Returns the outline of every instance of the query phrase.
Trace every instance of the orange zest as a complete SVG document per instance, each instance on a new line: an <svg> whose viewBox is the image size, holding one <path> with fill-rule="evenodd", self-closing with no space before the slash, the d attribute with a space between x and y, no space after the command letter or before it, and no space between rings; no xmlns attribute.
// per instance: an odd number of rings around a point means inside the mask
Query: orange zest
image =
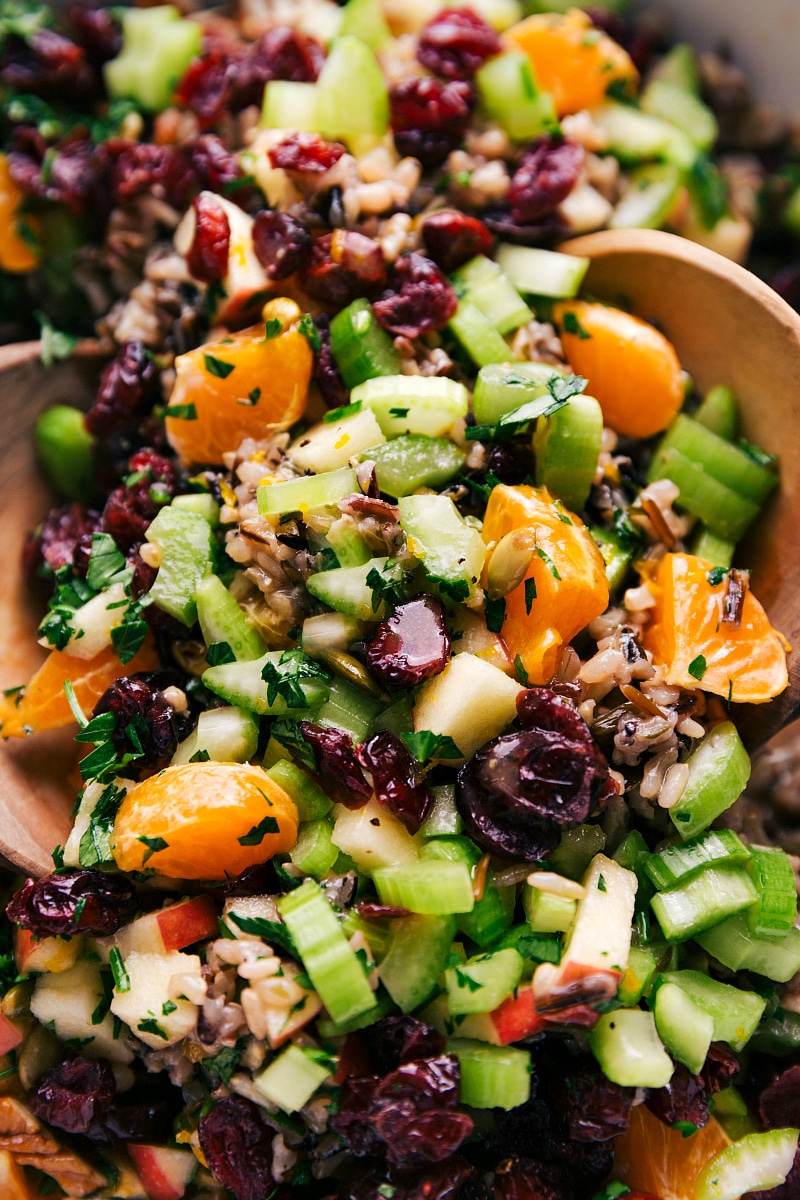
<svg viewBox="0 0 800 1200"><path fill-rule="evenodd" d="M667 428L683 404L685 391L683 374L677 354L671 343L650 324L617 308L578 300L571 300L554 305L554 316L561 329L561 341L572 371L589 379L588 390L601 404L605 423L619 433L638 438L646 438ZM574 319L568 332L565 326L565 319L570 314Z"/></svg>
<svg viewBox="0 0 800 1200"><path fill-rule="evenodd" d="M169 767L128 791L116 819L110 846L118 867L125 872L147 868L169 878L223 880L290 849L296 841L298 822L297 810L289 795L258 766L235 763L197 762Z"/></svg>
<svg viewBox="0 0 800 1200"><path fill-rule="evenodd" d="M0 268L11 273L23 273L33 270L39 265L40 255L36 245L39 226L35 218L19 213L25 196L10 176L7 156L0 154Z"/></svg>
<svg viewBox="0 0 800 1200"><path fill-rule="evenodd" d="M207 344L178 357L175 362L177 377L166 412L166 434L183 464L222 464L224 453L236 449L244 438L267 438L274 430L290 427L304 413L313 362L312 350L299 325L300 309L289 300L273 300L264 309L266 325L262 323L233 334L219 342Z"/></svg>
<svg viewBox="0 0 800 1200"><path fill-rule="evenodd" d="M90 713L100 698L113 681L122 676L155 670L159 665L159 658L149 634L134 658L123 666L113 649L109 648L90 659L82 659L58 650L52 650L42 665L18 696L0 697L0 733L4 738L29 736L34 733L64 727L76 722L63 687L67 680L72 683L76 700L85 713Z"/></svg>
<svg viewBox="0 0 800 1200"><path fill-rule="evenodd" d="M594 27L586 14L578 9L571 9L565 14L547 13L532 15L506 31L505 37L528 54L539 88L552 94L558 117L596 106L604 100L610 84L626 80L633 90L638 79L636 68L626 51L610 37Z"/></svg>
<svg viewBox="0 0 800 1200"><path fill-rule="evenodd" d="M718 1153L729 1145L732 1141L713 1117L695 1133L685 1139L680 1132L665 1125L642 1104L633 1109L628 1130L615 1140L615 1175L635 1192L644 1193L665 1200L694 1200L697 1180L704 1167Z"/></svg>
<svg viewBox="0 0 800 1200"><path fill-rule="evenodd" d="M498 485L491 491L481 535L492 548L506 535L515 530L530 528L535 532L535 546L523 582L505 596L505 617L501 633L513 661L519 658L531 684L541 685L549 682L556 673L562 648L607 607L609 596L607 577L602 557L580 518L569 512L543 488Z"/></svg>
<svg viewBox="0 0 800 1200"><path fill-rule="evenodd" d="M788 681L786 654L778 633L773 629L763 608L749 589L745 596L739 625L723 622L722 617L727 578L714 586L708 579L713 563L689 554L673 552L662 559L650 587L657 601L643 639L655 662L663 666L667 684L704 690L737 702L761 703L772 699L786 688Z"/></svg>

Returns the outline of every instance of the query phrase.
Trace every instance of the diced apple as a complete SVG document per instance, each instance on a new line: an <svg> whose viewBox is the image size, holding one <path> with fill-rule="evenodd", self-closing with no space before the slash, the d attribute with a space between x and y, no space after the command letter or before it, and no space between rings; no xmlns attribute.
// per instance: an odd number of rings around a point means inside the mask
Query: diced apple
<svg viewBox="0 0 800 1200"><path fill-rule="evenodd" d="M427 730L450 737L466 759L471 757L481 745L500 734L516 717L516 699L523 687L497 667L473 654L463 653L453 656L445 670L423 684L417 695L413 712L414 728L418 731Z"/></svg>
<svg viewBox="0 0 800 1200"><path fill-rule="evenodd" d="M488 629L483 615L459 605L451 621L451 633L453 637L453 654L469 653L489 663L509 675L514 676L514 666L505 644L499 636Z"/></svg>
<svg viewBox="0 0 800 1200"><path fill-rule="evenodd" d="M136 1036L152 1049L162 1049L183 1039L194 1029L197 1019L198 1009L196 1005L182 996L180 980L174 977L190 974L202 980L200 956L173 951L166 954L132 953L123 960L129 986L125 992L115 987L110 1011L129 1025Z"/></svg>
<svg viewBox="0 0 800 1200"><path fill-rule="evenodd" d="M384 443L386 438L371 408L366 409L335 422L324 422L314 426L293 443L289 451L294 462L304 471L323 472L347 466L350 458L374 446Z"/></svg>
<svg viewBox="0 0 800 1200"><path fill-rule="evenodd" d="M21 1027L0 1012L0 1059L18 1046L23 1042L25 1035Z"/></svg>
<svg viewBox="0 0 800 1200"><path fill-rule="evenodd" d="M417 846L404 825L386 808L381 806L375 798L359 809L348 809L343 806L337 807L334 828L331 840L343 853L351 857L359 867L368 872L376 868L415 861L418 856Z"/></svg>
<svg viewBox="0 0 800 1200"><path fill-rule="evenodd" d="M222 206L228 219L230 230L227 272L219 285L219 298L211 323L227 324L234 320L241 322L248 318L257 319L260 311L271 290L271 284L255 253L253 241L253 218L227 199L213 193L200 193ZM190 208L174 232L174 244L177 251L185 257L193 243L196 220L194 209Z"/></svg>
<svg viewBox="0 0 800 1200"><path fill-rule="evenodd" d="M9 1151L3 1150L0 1154L0 1196L5 1200L33 1200L33 1192L29 1187L24 1175L22 1168L17 1165Z"/></svg>
<svg viewBox="0 0 800 1200"><path fill-rule="evenodd" d="M493 1036L482 1039L501 1045L507 1045L539 1032L544 1028L544 1022L536 1008L535 995L532 985L518 988L515 995L508 998L493 1012L487 1015ZM458 1030L459 1036L477 1037L472 1031L467 1035L465 1022Z"/></svg>
<svg viewBox="0 0 800 1200"><path fill-rule="evenodd" d="M219 923L213 901L210 896L200 896L184 900L143 916L124 927L115 935L114 942L125 960L132 953L165 954L217 936Z"/></svg>
<svg viewBox="0 0 800 1200"><path fill-rule="evenodd" d="M38 939L28 930L17 927L14 931L14 947L15 961L20 975L40 972L61 973L69 970L75 965L83 948L84 940L81 934L68 939L54 936Z"/></svg>
<svg viewBox="0 0 800 1200"><path fill-rule="evenodd" d="M180 1149L144 1144L129 1144L127 1148L147 1194L149 1200L179 1200L183 1197L197 1170L198 1162L193 1152L189 1149Z"/></svg>
<svg viewBox="0 0 800 1200"><path fill-rule="evenodd" d="M123 584L119 583L98 594L75 611L69 622L73 632L64 649L67 654L82 659L91 659L112 644L112 630L122 624L127 610L125 589ZM39 644L50 645L43 639Z"/></svg>
<svg viewBox="0 0 800 1200"><path fill-rule="evenodd" d="M602 854L598 854L592 860L582 882L585 890L584 896L579 901L574 923L568 935L566 946L559 965L559 975L563 977L582 967L587 972L599 970L611 971L621 976L627 968L630 949L635 898L638 884L636 875Z"/></svg>
<svg viewBox="0 0 800 1200"><path fill-rule="evenodd" d="M31 1012L44 1026L52 1022L55 1033L63 1041L74 1039L81 1044L81 1053L91 1058L106 1057L112 1064L129 1063L134 1057L125 1040L128 1030L123 1026L115 1032L115 1022L110 1012L106 1012L101 1021L94 1025L93 1018L101 1010L106 994L99 968L93 963L81 961L68 970L57 974L45 974L38 977L31 1003Z"/></svg>

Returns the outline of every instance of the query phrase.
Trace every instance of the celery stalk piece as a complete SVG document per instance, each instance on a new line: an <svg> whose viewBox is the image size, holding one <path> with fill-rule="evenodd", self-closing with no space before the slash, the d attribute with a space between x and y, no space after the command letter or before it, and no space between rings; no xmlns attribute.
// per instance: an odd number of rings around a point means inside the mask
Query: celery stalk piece
<svg viewBox="0 0 800 1200"><path fill-rule="evenodd" d="M609 149L613 155L628 164L654 159L662 160L668 157L676 131L669 123L656 116L652 116L630 106L611 100L593 109L592 117L609 139Z"/></svg>
<svg viewBox="0 0 800 1200"><path fill-rule="evenodd" d="M533 313L497 263L483 255L478 255L454 272L451 279L460 299L475 305L495 327L500 334L506 335L533 318Z"/></svg>
<svg viewBox="0 0 800 1200"><path fill-rule="evenodd" d="M149 593L153 603L188 627L194 624L197 617L195 595L198 585L211 571L212 535L208 522L196 513L169 506L161 509L147 530L147 540L159 547L162 556L156 579Z"/></svg>
<svg viewBox="0 0 800 1200"><path fill-rule="evenodd" d="M374 50L379 50L391 39L391 32L383 13L379 0L349 0L342 11L342 21L338 31L340 36L351 35L358 38Z"/></svg>
<svg viewBox="0 0 800 1200"><path fill-rule="evenodd" d="M342 729L351 734L354 741L358 743L366 739L372 729L373 723L382 709L381 702L357 690L337 677L331 681L329 697L315 713L314 719L317 723Z"/></svg>
<svg viewBox="0 0 800 1200"><path fill-rule="evenodd" d="M413 732L412 699L410 695L406 694L401 696L381 711L377 715L370 725L370 734L384 730L388 730L398 736ZM446 832L461 832L457 830L449 830Z"/></svg>
<svg viewBox="0 0 800 1200"><path fill-rule="evenodd" d="M718 385L708 390L695 414L693 419L718 436L728 441L733 441L736 436L738 421L738 406L733 390L724 385Z"/></svg>
<svg viewBox="0 0 800 1200"><path fill-rule="evenodd" d="M707 827L741 795L750 776L750 759L732 722L723 722L712 729L695 749L688 760L689 778L681 798L668 812L682 840L687 840Z"/></svg>
<svg viewBox="0 0 800 1200"><path fill-rule="evenodd" d="M609 227L615 229L640 228L657 229L663 225L678 198L683 182L683 172L673 163L658 163L645 165L631 173L628 189L617 204L609 221Z"/></svg>
<svg viewBox="0 0 800 1200"><path fill-rule="evenodd" d="M710 151L718 136L718 125L713 113L698 97L680 86L659 79L649 80L640 97L642 111L665 120L682 130L700 150Z"/></svg>
<svg viewBox="0 0 800 1200"><path fill-rule="evenodd" d="M267 83L264 93L262 109L261 125L265 128L288 129L306 132L318 132L321 124L321 115L319 105L319 94L315 84L289 81L274 80Z"/></svg>
<svg viewBox="0 0 800 1200"><path fill-rule="evenodd" d="M707 867L691 879L668 891L658 893L651 901L651 906L668 941L682 942L757 902L758 895L747 871L742 867L724 865Z"/></svg>
<svg viewBox="0 0 800 1200"><path fill-rule="evenodd" d="M513 1047L498 1047L464 1039L451 1039L446 1049L458 1057L460 1070L460 1102L474 1108L500 1108L508 1110L523 1104L530 1098L531 1082L531 1056L529 1051Z"/></svg>
<svg viewBox="0 0 800 1200"><path fill-rule="evenodd" d="M686 43L677 43L648 72L648 79L657 79L680 88L684 91L700 96L700 79L694 47Z"/></svg>
<svg viewBox="0 0 800 1200"><path fill-rule="evenodd" d="M525 884L522 896L524 913L533 932L545 933L564 932L570 928L574 920L577 907L577 901L568 897L556 896Z"/></svg>
<svg viewBox="0 0 800 1200"><path fill-rule="evenodd" d="M461 300L455 314L448 324L448 328L477 366L481 367L495 363L507 363L513 361L516 357L509 346L491 322L477 306L467 300Z"/></svg>
<svg viewBox="0 0 800 1200"><path fill-rule="evenodd" d="M337 503L346 496L360 491L355 471L347 466L330 472L257 487L258 510L261 515L279 515Z"/></svg>
<svg viewBox="0 0 800 1200"><path fill-rule="evenodd" d="M383 619L387 612L386 603L368 582L368 577L386 579L402 583L402 572L395 569L394 560L387 558L371 558L360 566L334 568L312 574L307 581L307 588L311 595L339 612L366 621Z"/></svg>
<svg viewBox="0 0 800 1200"><path fill-rule="evenodd" d="M522 977L523 959L514 948L506 948L469 959L462 965L448 968L444 973L450 1013L455 1016L493 1011L514 992Z"/></svg>
<svg viewBox="0 0 800 1200"><path fill-rule="evenodd" d="M381 445L371 447L361 455L361 461L375 461L379 490L394 498L404 497L424 487L438 490L446 485L464 468L465 458L463 451L444 437L431 437L423 435L401 435Z"/></svg>
<svg viewBox="0 0 800 1200"><path fill-rule="evenodd" d="M422 562L427 578L443 596L456 601L465 601L474 595L483 567L486 555L486 547L478 530L467 524L449 497L425 494L399 498L400 523L406 536L409 551Z"/></svg>
<svg viewBox="0 0 800 1200"><path fill-rule="evenodd" d="M511 49L491 58L480 67L475 80L483 110L490 119L497 122L515 141L529 141L548 131L558 130L558 123L553 99L550 93L539 90L534 75L530 59L523 51Z"/></svg>
<svg viewBox="0 0 800 1200"><path fill-rule="evenodd" d="M450 916L410 916L394 919L391 924L388 950L378 969L380 980L402 1012L414 1011L430 996L443 972L455 931L455 919Z"/></svg>
<svg viewBox="0 0 800 1200"><path fill-rule="evenodd" d="M242 661L259 658L265 653L267 648L258 633L247 621L243 611L234 597L216 575L209 575L199 583L195 591L198 618L205 643L209 647L225 642L237 660Z"/></svg>
<svg viewBox="0 0 800 1200"><path fill-rule="evenodd" d="M625 544L615 531L599 525L593 525L588 529L600 552L606 567L610 591L614 593L621 587L627 575L633 559L633 549Z"/></svg>
<svg viewBox="0 0 800 1200"><path fill-rule="evenodd" d="M339 849L333 843L331 839L333 824L324 818L300 824L297 840L290 853L291 861L303 874L319 880L332 869L339 855Z"/></svg>
<svg viewBox="0 0 800 1200"><path fill-rule="evenodd" d="M701 524L694 537L691 548L693 554L727 570L732 563L736 547L734 542L719 536Z"/></svg>
<svg viewBox="0 0 800 1200"><path fill-rule="evenodd" d="M202 676L204 686L230 703L249 710L259 715L305 717L327 700L330 693L330 687L324 672L308 673L311 660L305 660L302 671L298 671L296 662L288 658L283 663L284 653L272 650L260 658L243 662L224 663L207 669Z"/></svg>
<svg viewBox="0 0 800 1200"><path fill-rule="evenodd" d="M56 405L46 410L37 420L34 430L34 441L38 462L50 484L58 494L72 500L87 500L91 494L94 469L94 451L95 439L85 428L83 411L67 405Z"/></svg>
<svg viewBox="0 0 800 1200"><path fill-rule="evenodd" d="M202 28L198 22L182 18L178 9L170 4L151 8L134 8L122 10L123 43L121 54L104 64L103 71L107 89L112 99L129 97L147 112L159 112L171 104L177 84L192 59L201 52Z"/></svg>
<svg viewBox="0 0 800 1200"><path fill-rule="evenodd" d="M524 294L554 298L571 298L577 295L589 266L589 259L536 248L518 246L500 242L495 253L496 260L506 276L517 289Z"/></svg>
<svg viewBox="0 0 800 1200"><path fill-rule="evenodd" d="M378 868L373 871L373 880L382 903L407 909L411 912L423 915L442 916L471 912L474 906L473 886L469 867L464 862L434 861L421 861Z"/></svg>
<svg viewBox="0 0 800 1200"><path fill-rule="evenodd" d="M400 370L400 357L390 336L377 322L371 305L366 299L357 299L333 317L330 328L331 350L346 386L351 389L371 378L382 376L397 376Z"/></svg>
<svg viewBox="0 0 800 1200"><path fill-rule="evenodd" d="M739 913L695 937L698 943L712 956L731 970L748 970L777 982L788 982L800 968L800 930L792 928L780 937L767 937L754 935L748 928L748 913Z"/></svg>
<svg viewBox="0 0 800 1200"><path fill-rule="evenodd" d="M471 870L481 857L481 853L477 846L466 836L444 836L434 839L423 846L420 852L420 858L424 859L445 860L451 862L464 862Z"/></svg>
<svg viewBox="0 0 800 1200"><path fill-rule="evenodd" d="M617 998L624 1009L638 1005L641 999L648 996L658 967L658 955L651 948L633 945L630 950L628 964L625 974L620 982Z"/></svg>
<svg viewBox="0 0 800 1200"><path fill-rule="evenodd" d="M798 901L796 885L792 863L782 849L753 846L751 858L747 866L758 895L757 901L747 913L748 926L752 934L778 938L792 929L797 918Z"/></svg>
<svg viewBox="0 0 800 1200"><path fill-rule="evenodd" d="M428 815L420 828L419 833L422 838L433 838L460 834L463 828L463 823L455 802L455 784L444 784L432 787L433 803L430 808Z"/></svg>
<svg viewBox="0 0 800 1200"><path fill-rule="evenodd" d="M704 1063L713 1037L714 1023L712 1017L701 1009L689 995L676 985L667 983L659 988L655 998L654 1014L657 1032L667 1049L677 1061L683 1063L694 1074L699 1074Z"/></svg>
<svg viewBox="0 0 800 1200"><path fill-rule="evenodd" d="M375 998L363 966L349 945L330 906L316 883L308 880L298 888L279 899L278 908L295 944L308 975L333 1020L340 1022L359 1016L374 1006Z"/></svg>
<svg viewBox="0 0 800 1200"><path fill-rule="evenodd" d="M675 983L703 1010L714 1019L714 1040L727 1042L734 1051L741 1051L755 1031L766 1007L766 1000L754 992L746 991L718 981L699 971L689 970L664 972L656 981L656 986L661 987L665 983Z"/></svg>
<svg viewBox="0 0 800 1200"><path fill-rule="evenodd" d="M196 513L206 519L212 528L218 528L220 521L220 506L210 493L202 492L185 494L174 497L171 503L171 507L182 509Z"/></svg>
<svg viewBox="0 0 800 1200"><path fill-rule="evenodd" d="M321 1050L290 1045L262 1072L254 1077L253 1083L258 1091L284 1112L291 1113L298 1111L306 1105L322 1082L335 1071L335 1062Z"/></svg>
<svg viewBox="0 0 800 1200"><path fill-rule="evenodd" d="M476 901L472 912L458 916L458 930L483 949L493 945L502 935L511 924L516 898L514 887L498 888L488 881L481 899Z"/></svg>
<svg viewBox="0 0 800 1200"><path fill-rule="evenodd" d="M391 919L387 918L368 919L363 917L352 908L343 917L341 923L342 928L348 938L357 933L362 933L368 944L376 962L381 962L385 956L388 949L390 934Z"/></svg>
<svg viewBox="0 0 800 1200"><path fill-rule="evenodd" d="M643 868L658 889L670 889L694 876L710 865L739 864L747 862L751 856L750 851L733 830L709 830L682 843L670 845L649 855Z"/></svg>
<svg viewBox="0 0 800 1200"><path fill-rule="evenodd" d="M599 1021L589 1035L589 1046L607 1078L622 1086L659 1088L666 1086L672 1075L674 1066L657 1033L653 1014L637 1009L621 1009L600 1016Z"/></svg>
<svg viewBox="0 0 800 1200"><path fill-rule="evenodd" d="M678 505L705 523L712 532L729 541L736 542L743 536L759 512L759 504L733 491L708 474L703 465L693 461L671 446L659 452L651 465L650 482L659 477L670 479L679 489Z"/></svg>
<svg viewBox="0 0 800 1200"><path fill-rule="evenodd" d="M389 122L389 103L385 81L372 49L357 37L345 34L334 41L316 84L322 134L331 140L344 140L352 151L357 155L372 147L386 132Z"/></svg>
<svg viewBox="0 0 800 1200"><path fill-rule="evenodd" d="M326 534L329 545L333 548L341 567L355 567L362 566L371 559L371 551L366 541L357 530L351 524L335 521Z"/></svg>
<svg viewBox="0 0 800 1200"><path fill-rule="evenodd" d="M758 1191L768 1191L783 1184L794 1163L800 1132L796 1127L749 1133L714 1156L706 1165L698 1178L695 1192L696 1200L738 1200L743 1194Z"/></svg>
<svg viewBox="0 0 800 1200"><path fill-rule="evenodd" d="M549 364L537 363L521 363L508 366L490 364L482 367L478 373L473 396L473 410L477 424L495 425L501 417L531 400L548 395L548 382L561 376L562 372Z"/></svg>
<svg viewBox="0 0 800 1200"><path fill-rule="evenodd" d="M200 714L197 726L193 733L178 746L172 760L172 766L204 758L218 762L247 762L256 752L258 741L259 727L257 719L247 709L236 707L222 707L207 710Z"/></svg>
<svg viewBox="0 0 800 1200"><path fill-rule="evenodd" d="M380 992L375 995L375 1002L372 1007L357 1016L344 1021L334 1021L329 1017L321 1016L317 1019L316 1027L320 1037L327 1039L341 1037L358 1030L365 1029L382 1019L397 1012L397 1005L386 992Z"/></svg>
<svg viewBox="0 0 800 1200"><path fill-rule="evenodd" d="M533 437L537 484L544 486L571 511L581 512L588 498L602 446L603 416L599 403L593 397L584 394L571 397L567 404L549 416L539 418Z"/></svg>
<svg viewBox="0 0 800 1200"><path fill-rule="evenodd" d="M389 438L404 434L416 434L438 437L446 433L454 422L466 416L468 408L468 393L463 384L445 377L406 376L395 374L369 379L352 390L351 401L372 409L384 434Z"/></svg>
<svg viewBox="0 0 800 1200"><path fill-rule="evenodd" d="M366 631L365 624L357 619L335 612L329 612L305 618L302 629L302 648L312 657L324 660L325 654L330 650L346 651L352 642L362 639Z"/></svg>
<svg viewBox="0 0 800 1200"><path fill-rule="evenodd" d="M757 462L747 453L693 418L679 413L657 448L648 476L649 482L661 477L662 456L670 449L677 451L686 458L702 467L706 474L726 488L757 505L761 505L777 483L776 473Z"/></svg>
<svg viewBox="0 0 800 1200"><path fill-rule="evenodd" d="M267 769L267 773L290 797L295 804L300 822L314 822L325 816L334 805L313 777L306 771L292 761L280 760Z"/></svg>

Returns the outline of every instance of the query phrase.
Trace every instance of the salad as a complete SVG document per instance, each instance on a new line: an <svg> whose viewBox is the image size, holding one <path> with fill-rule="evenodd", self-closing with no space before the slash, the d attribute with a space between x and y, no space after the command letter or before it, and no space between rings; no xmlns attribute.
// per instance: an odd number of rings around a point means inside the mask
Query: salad
<svg viewBox="0 0 800 1200"><path fill-rule="evenodd" d="M48 1195L211 1200L303 1196L344 1200L738 1200L793 1200L800 1180L800 955L795 867L776 826L746 796L751 763L735 725L739 703L767 703L787 687L786 645L758 601L736 548L780 480L775 458L740 437L736 398L724 380L699 396L664 331L581 290L589 261L553 248L569 231L665 223L742 255L748 239L711 156L717 120L700 98L693 53L681 46L654 60L640 89L646 49L607 15L598 26L580 10L522 16L513 0L452 9L350 0L342 10L324 3L183 18L176 8L79 9L61 18L25 5L2 10L9 146L0 163L7 232L0 253L20 313L40 303L44 354L99 356L103 369L88 411L59 403L36 422L36 450L58 501L27 539L24 564L43 601L41 668L0 698L3 739L30 738L71 725L79 751L73 828L46 878L17 880L8 891L0 968L0 1195L11 1200ZM721 207L710 225L703 204L715 189ZM90 312L96 336L74 344Z"/></svg>

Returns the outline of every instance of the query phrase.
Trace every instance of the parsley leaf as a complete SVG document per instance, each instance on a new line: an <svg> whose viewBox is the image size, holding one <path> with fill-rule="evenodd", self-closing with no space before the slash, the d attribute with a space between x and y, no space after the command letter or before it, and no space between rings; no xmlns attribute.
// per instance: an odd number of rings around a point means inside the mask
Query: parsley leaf
<svg viewBox="0 0 800 1200"><path fill-rule="evenodd" d="M79 845L79 861L82 866L91 867L114 861L110 846L111 834L116 816L127 790L123 788L109 782L102 792L90 815L89 826L82 836Z"/></svg>
<svg viewBox="0 0 800 1200"><path fill-rule="evenodd" d="M142 865L146 864L150 857L154 854L168 848L169 843L163 837L150 837L145 835L141 835L136 839L146 847L142 861Z"/></svg>
<svg viewBox="0 0 800 1200"><path fill-rule="evenodd" d="M689 664L687 669L689 674L699 681L702 681L707 669L707 664L705 656L700 654Z"/></svg>
<svg viewBox="0 0 800 1200"><path fill-rule="evenodd" d="M57 330L43 312L37 311L33 314L40 325L41 333L41 360L45 367L51 367L55 361L70 359L80 339L79 337Z"/></svg>
<svg viewBox="0 0 800 1200"><path fill-rule="evenodd" d="M112 645L120 661L123 665L129 662L136 654L144 642L148 629L147 623L142 614L142 603L137 600L131 600L126 610L121 624L112 629L111 634Z"/></svg>
<svg viewBox="0 0 800 1200"><path fill-rule="evenodd" d="M405 575L395 560L389 560L381 569L374 567L368 573L365 581L372 594L372 606L373 612L377 612L384 601L391 606L399 604L405 597Z"/></svg>
<svg viewBox="0 0 800 1200"><path fill-rule="evenodd" d="M240 844L244 846L251 846L260 845L268 834L278 833L280 828L279 823L275 817L268 815L261 820L261 822L251 828L247 834L243 835L237 839Z"/></svg>
<svg viewBox="0 0 800 1200"><path fill-rule="evenodd" d="M138 1031L146 1033L168 1040L168 1036L154 1018L146 1018L138 1023L137 1028Z"/></svg>
<svg viewBox="0 0 800 1200"><path fill-rule="evenodd" d="M582 340L589 340L592 336L581 324L577 316L574 312L568 311L564 314L562 325L564 332L578 336Z"/></svg>
<svg viewBox="0 0 800 1200"><path fill-rule="evenodd" d="M279 318L270 318L265 323L265 340L271 340L280 335L282 331L282 323Z"/></svg>
<svg viewBox="0 0 800 1200"><path fill-rule="evenodd" d="M426 764L431 758L444 759L460 759L464 756L450 736L433 733L427 729L411 733L401 733L401 737L410 751L421 764Z"/></svg>
<svg viewBox="0 0 800 1200"><path fill-rule="evenodd" d="M485 617L487 629L493 633L500 634L505 617L506 609L506 603L505 598L501 597L499 599L493 600L487 600L485 604Z"/></svg>
<svg viewBox="0 0 800 1200"><path fill-rule="evenodd" d="M316 771L317 765L313 749L304 738L297 722L291 719L281 718L273 722L270 732L272 737L287 750L304 766L312 771Z"/></svg>
<svg viewBox="0 0 800 1200"><path fill-rule="evenodd" d="M216 1086L222 1085L227 1086L238 1066L246 1048L246 1040L242 1038L234 1047L224 1047L212 1057L204 1059L202 1063L203 1069L215 1082Z"/></svg>
<svg viewBox="0 0 800 1200"><path fill-rule="evenodd" d="M195 404L191 402L183 405L169 405L165 411L165 416L170 419L197 420L197 412Z"/></svg>
<svg viewBox="0 0 800 1200"><path fill-rule="evenodd" d="M561 944L557 938L534 933L520 935L515 947L522 956L540 962L547 962L558 964L561 957Z"/></svg>
<svg viewBox="0 0 800 1200"><path fill-rule="evenodd" d="M530 614L533 602L537 597L537 592L535 578L532 577L524 581L524 590L526 614Z"/></svg>
<svg viewBox="0 0 800 1200"><path fill-rule="evenodd" d="M707 574L707 579L710 586L715 587L720 584L728 572L725 568L718 566L714 566Z"/></svg>
<svg viewBox="0 0 800 1200"><path fill-rule="evenodd" d="M298 330L306 339L311 347L312 351L316 354L320 352L322 343L319 332L310 314L307 313L302 316L297 325Z"/></svg>
<svg viewBox="0 0 800 1200"><path fill-rule="evenodd" d="M537 546L536 551L538 555L548 568L553 578L560 581L561 579L558 569L552 559L542 547ZM527 588L526 590L526 602L527 600Z"/></svg>
<svg viewBox="0 0 800 1200"><path fill-rule="evenodd" d="M356 414L362 410L362 401L355 401L355 402L332 409L326 412L323 417L323 423L334 423L339 420Z"/></svg>
<svg viewBox="0 0 800 1200"><path fill-rule="evenodd" d="M288 650L283 653L277 664L271 661L265 663L261 675L267 686L267 703L272 707L280 698L289 709L309 709L309 702L301 684L301 679L329 679L330 677L320 666L300 650Z"/></svg>
<svg viewBox="0 0 800 1200"><path fill-rule="evenodd" d="M210 666L220 665L235 662L236 658L234 653L227 641L214 642L208 647L207 652L206 659Z"/></svg>
<svg viewBox="0 0 800 1200"><path fill-rule="evenodd" d="M475 979L463 968L455 967L455 974L459 987L466 987L470 992L474 992L483 988L484 984Z"/></svg>
<svg viewBox="0 0 800 1200"><path fill-rule="evenodd" d="M108 534L94 532L92 536L91 548L86 577L86 581L89 587L98 592L118 581L122 573L128 574L124 555L119 551L113 538Z"/></svg>
<svg viewBox="0 0 800 1200"><path fill-rule="evenodd" d="M521 655L517 654L514 659L514 664L515 672L519 681L523 686L528 687L529 683L529 678L522 659Z"/></svg>
<svg viewBox="0 0 800 1200"><path fill-rule="evenodd" d="M124 963L121 953L117 947L112 947L109 954L109 963L113 978L115 988L118 994L129 993L131 986L130 978Z"/></svg>
<svg viewBox="0 0 800 1200"><path fill-rule="evenodd" d="M296 958L299 957L294 942L288 929L282 922L272 921L265 918L248 917L242 916L232 910L226 914L226 921L231 921L243 932L263 939L271 945L278 946Z"/></svg>
<svg viewBox="0 0 800 1200"><path fill-rule="evenodd" d="M235 364L224 361L206 352L203 357L205 369L211 374L218 378L223 379L227 378L235 369Z"/></svg>

